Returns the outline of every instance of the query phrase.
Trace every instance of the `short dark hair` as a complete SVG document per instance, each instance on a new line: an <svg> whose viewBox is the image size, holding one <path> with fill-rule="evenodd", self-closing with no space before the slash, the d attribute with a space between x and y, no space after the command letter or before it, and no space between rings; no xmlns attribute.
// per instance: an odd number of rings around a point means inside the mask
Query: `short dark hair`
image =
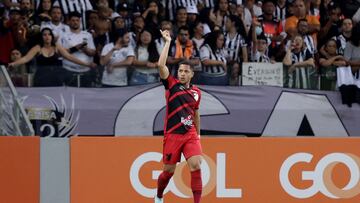
<svg viewBox="0 0 360 203"><path fill-rule="evenodd" d="M180 62L179 63L179 68L181 64L182 65L186 65L189 66L191 70L194 70L194 68L192 64L191 64L187 61L182 61Z"/></svg>
<svg viewBox="0 0 360 203"><path fill-rule="evenodd" d="M258 35L256 39L258 40L262 40L267 41L267 37L265 35L263 31L260 35Z"/></svg>
<svg viewBox="0 0 360 203"><path fill-rule="evenodd" d="M57 5L53 6L52 6L50 10L50 14L54 9L60 9L61 13L63 13L61 7Z"/></svg>
<svg viewBox="0 0 360 203"><path fill-rule="evenodd" d="M81 14L79 12L75 11L71 12L68 14L69 19L73 18L71 17L76 17L81 18Z"/></svg>
<svg viewBox="0 0 360 203"><path fill-rule="evenodd" d="M275 4L274 0L263 0L263 5L267 3L272 3L274 6Z"/></svg>
<svg viewBox="0 0 360 203"><path fill-rule="evenodd" d="M179 30L184 30L189 32L189 27L186 25L182 26L181 25L178 29L179 33L181 31Z"/></svg>
<svg viewBox="0 0 360 203"><path fill-rule="evenodd" d="M118 29L114 31L113 36L113 43L115 44L118 39L124 37L124 34L125 36L128 32L127 29L123 28L119 29Z"/></svg>
<svg viewBox="0 0 360 203"><path fill-rule="evenodd" d="M182 6L180 6L176 8L176 12L177 14L179 10L184 9L186 10L186 7Z"/></svg>

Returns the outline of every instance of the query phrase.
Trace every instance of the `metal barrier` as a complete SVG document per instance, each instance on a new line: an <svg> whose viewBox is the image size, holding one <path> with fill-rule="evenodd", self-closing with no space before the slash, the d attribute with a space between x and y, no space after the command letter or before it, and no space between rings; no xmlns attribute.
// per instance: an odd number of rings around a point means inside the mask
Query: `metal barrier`
<svg viewBox="0 0 360 203"><path fill-rule="evenodd" d="M0 135L8 135L25 136L29 136L34 135L34 131L32 126L24 109L17 94L16 90L13 84L5 67L0 65Z"/></svg>

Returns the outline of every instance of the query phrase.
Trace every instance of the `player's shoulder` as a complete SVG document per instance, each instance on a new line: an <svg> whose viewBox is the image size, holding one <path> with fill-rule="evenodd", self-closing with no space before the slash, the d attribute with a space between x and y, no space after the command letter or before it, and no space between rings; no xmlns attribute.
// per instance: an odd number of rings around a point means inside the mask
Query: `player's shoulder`
<svg viewBox="0 0 360 203"><path fill-rule="evenodd" d="M200 88L196 85L192 84L192 85L191 89L197 91L197 92L201 92Z"/></svg>

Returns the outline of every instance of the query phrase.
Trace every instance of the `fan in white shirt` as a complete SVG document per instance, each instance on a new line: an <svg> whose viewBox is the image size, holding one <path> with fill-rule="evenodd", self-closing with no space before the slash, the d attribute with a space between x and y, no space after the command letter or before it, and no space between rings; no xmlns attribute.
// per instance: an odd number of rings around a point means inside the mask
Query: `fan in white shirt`
<svg viewBox="0 0 360 203"><path fill-rule="evenodd" d="M40 30L41 30L46 27L51 29L55 36L56 40L59 39L65 34L69 32L70 32L70 30L69 26L63 23L62 22L63 17L61 8L58 6L53 6L50 11L51 21L46 22L42 22Z"/></svg>
<svg viewBox="0 0 360 203"><path fill-rule="evenodd" d="M134 50L129 44L130 39L129 37L129 33L124 30L118 30L114 36L114 42L107 44L103 49L101 55L100 64L106 67L103 73L102 82L103 86L127 86L128 84L127 70L133 62L135 54L134 55Z"/></svg>

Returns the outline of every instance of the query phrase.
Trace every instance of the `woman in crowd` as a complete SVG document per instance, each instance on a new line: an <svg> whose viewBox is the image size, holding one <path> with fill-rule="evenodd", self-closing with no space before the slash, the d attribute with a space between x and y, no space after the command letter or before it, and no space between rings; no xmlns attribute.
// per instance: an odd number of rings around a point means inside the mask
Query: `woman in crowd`
<svg viewBox="0 0 360 203"><path fill-rule="evenodd" d="M130 44L132 47L136 47L137 42L140 40L140 34L145 27L145 19L140 15L141 16L136 16L134 19L134 24L133 22L132 31L128 34L130 34Z"/></svg>
<svg viewBox="0 0 360 203"><path fill-rule="evenodd" d="M332 39L331 39L325 44L324 49L325 53L326 51L326 56L321 56L319 60L320 67L321 79L320 89L323 90L336 90L336 71L337 67L339 67L346 66L346 62L344 57L341 55L337 54L337 45L336 40Z"/></svg>
<svg viewBox="0 0 360 203"><path fill-rule="evenodd" d="M204 41L204 28L203 24L199 21L197 21L194 25L192 32L191 33L193 43L194 41L194 46L195 44L197 50L200 50L200 48Z"/></svg>
<svg viewBox="0 0 360 203"><path fill-rule="evenodd" d="M152 1L148 1L147 8L143 13L142 16L145 20L145 28L150 31L153 36L153 38L157 38L161 37L161 33L159 31L159 26L162 20L163 20L163 16L162 16L160 11L161 9L160 4L155 0L150 0Z"/></svg>
<svg viewBox="0 0 360 203"><path fill-rule="evenodd" d="M227 63L226 58L223 47L224 47L224 34L220 31L213 31L206 36L204 43L200 50L200 57L203 71L200 75L200 83L206 85L228 85L229 81L227 71Z"/></svg>
<svg viewBox="0 0 360 203"><path fill-rule="evenodd" d="M50 12L52 5L52 1L50 0L40 0L40 2L35 14L36 15L35 20L35 24L40 25L41 25L41 22L46 21L44 22L51 21Z"/></svg>
<svg viewBox="0 0 360 203"><path fill-rule="evenodd" d="M202 24L203 24L204 34L205 35L209 33L213 30L214 30L216 17L214 14L213 10L210 8L205 8L200 11L199 19Z"/></svg>
<svg viewBox="0 0 360 203"><path fill-rule="evenodd" d="M244 26L242 22L238 17L234 15L230 15L227 19L225 26L226 30L225 39L225 52L229 67L231 67L229 71L230 75L230 85L239 85L239 75L241 72L240 67L240 63L248 61L247 46L246 39L246 31Z"/></svg>
<svg viewBox="0 0 360 203"><path fill-rule="evenodd" d="M148 30L143 30L140 34L140 40L137 45L135 49L135 58L132 65L134 69L133 68L130 81L130 85L140 85L154 83L159 82L159 76L157 68L157 62L159 58L159 54L158 54L154 40L151 34Z"/></svg>
<svg viewBox="0 0 360 203"><path fill-rule="evenodd" d="M59 44L55 42L55 38L50 28L44 28L41 32L41 36L40 44L35 46L23 57L9 64L10 67L21 65L30 62L34 57L36 60L37 69L34 78L34 86L40 87L43 86L63 86L62 69L62 63L59 57L63 57L77 64L87 66L93 67L97 66L93 63L86 63L78 59L73 56L65 49Z"/></svg>
<svg viewBox="0 0 360 203"><path fill-rule="evenodd" d="M353 28L352 30L352 34L350 39L351 40L347 42L346 45L344 52L344 56L346 60L351 67L351 68L356 80L359 80L360 71L360 24L356 24Z"/></svg>

